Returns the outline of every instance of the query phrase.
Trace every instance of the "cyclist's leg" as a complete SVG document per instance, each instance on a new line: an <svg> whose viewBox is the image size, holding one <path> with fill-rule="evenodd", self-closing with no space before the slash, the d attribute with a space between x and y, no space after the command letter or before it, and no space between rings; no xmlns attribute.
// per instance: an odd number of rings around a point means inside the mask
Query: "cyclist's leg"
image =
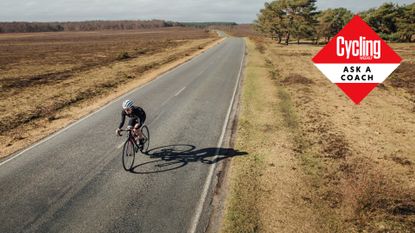
<svg viewBox="0 0 415 233"><path fill-rule="evenodd" d="M144 136L140 128L142 128L140 127L144 124L145 118L145 116L139 119L139 124L138 122L135 126L138 137L139 140L141 144L145 142L141 141L144 139Z"/></svg>
<svg viewBox="0 0 415 233"><path fill-rule="evenodd" d="M129 127L133 130L133 134L136 141L139 141L139 139L143 138L140 128L140 125L138 119L133 118L129 120L129 122L128 127Z"/></svg>
<svg viewBox="0 0 415 233"><path fill-rule="evenodd" d="M140 128L141 126L141 124L137 123L134 127L134 131L136 135L137 135L139 139L142 139L144 137L142 133Z"/></svg>
<svg viewBox="0 0 415 233"><path fill-rule="evenodd" d="M132 129L132 133L134 137L137 141L137 134L135 129L137 122L137 120L133 118L131 118L130 120L129 118L128 127L126 128L131 129Z"/></svg>

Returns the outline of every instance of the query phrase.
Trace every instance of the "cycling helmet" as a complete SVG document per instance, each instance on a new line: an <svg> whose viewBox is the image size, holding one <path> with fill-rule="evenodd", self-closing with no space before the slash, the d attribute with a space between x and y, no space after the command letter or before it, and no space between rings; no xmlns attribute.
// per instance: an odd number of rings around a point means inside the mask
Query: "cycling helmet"
<svg viewBox="0 0 415 233"><path fill-rule="evenodd" d="M125 100L122 105L123 109L131 108L133 106L133 102L130 100Z"/></svg>

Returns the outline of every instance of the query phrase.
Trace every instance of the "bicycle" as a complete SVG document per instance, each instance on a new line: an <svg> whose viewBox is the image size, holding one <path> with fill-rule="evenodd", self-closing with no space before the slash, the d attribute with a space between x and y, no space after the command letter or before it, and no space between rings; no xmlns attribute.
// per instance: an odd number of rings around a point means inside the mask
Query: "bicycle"
<svg viewBox="0 0 415 233"><path fill-rule="evenodd" d="M150 140L150 135L148 127L144 125L140 127L140 129L144 137L144 143L141 145L137 143L132 132L132 129L121 130L121 132L124 131L128 131L128 137L125 143L124 143L122 155L122 160L123 166L126 171L130 171L133 167L135 158L135 154L140 150L141 153L146 154L148 151Z"/></svg>

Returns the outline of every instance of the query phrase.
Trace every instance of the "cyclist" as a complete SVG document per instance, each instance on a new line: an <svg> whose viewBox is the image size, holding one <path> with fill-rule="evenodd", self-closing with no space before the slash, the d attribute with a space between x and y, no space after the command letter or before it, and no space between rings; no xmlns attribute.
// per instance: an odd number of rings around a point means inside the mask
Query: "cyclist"
<svg viewBox="0 0 415 233"><path fill-rule="evenodd" d="M117 135L121 136L121 129L124 125L126 116L130 118L127 129L132 129L133 134L136 140L139 141L140 145L144 144L144 137L140 129L140 128L143 124L146 118L146 114L144 110L140 107L136 106L134 106L134 103L130 100L125 100L122 104L121 121L117 130L116 131Z"/></svg>

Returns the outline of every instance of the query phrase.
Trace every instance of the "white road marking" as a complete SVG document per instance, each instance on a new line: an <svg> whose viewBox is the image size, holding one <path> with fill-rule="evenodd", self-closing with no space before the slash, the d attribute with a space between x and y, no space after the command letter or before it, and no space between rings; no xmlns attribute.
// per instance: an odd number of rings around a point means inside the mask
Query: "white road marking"
<svg viewBox="0 0 415 233"><path fill-rule="evenodd" d="M205 70L203 70L196 75L197 76L199 76L205 72Z"/></svg>
<svg viewBox="0 0 415 233"><path fill-rule="evenodd" d="M165 104L166 104L174 97L178 96L186 87L183 87L182 89L178 91L175 95L170 97L164 101L161 105L162 108Z"/></svg>
<svg viewBox="0 0 415 233"><path fill-rule="evenodd" d="M183 90L185 90L186 87L183 87L182 89L177 92L174 96L178 96Z"/></svg>
<svg viewBox="0 0 415 233"><path fill-rule="evenodd" d="M160 118L162 114L159 114L155 119L150 122L152 123L156 121Z"/></svg>
<svg viewBox="0 0 415 233"><path fill-rule="evenodd" d="M216 163L213 163L210 167L210 169L203 188L202 194L198 202L195 213L194 213L188 233L196 233L197 227L199 223L205 201L206 200L210 185L212 181L213 176L216 165ZM239 72L238 77L230 103L228 110L222 130L220 138L217 145L217 149L215 152L215 156L213 160L217 159L218 154L223 141L226 130L230 116L237 90L238 86L239 86L240 78L242 71L245 54L245 45L244 43L243 50L243 54Z"/></svg>
<svg viewBox="0 0 415 233"><path fill-rule="evenodd" d="M168 103L166 102L169 102L171 98L172 97L169 98L162 103L161 106L162 107L166 104Z"/></svg>
<svg viewBox="0 0 415 233"><path fill-rule="evenodd" d="M60 134L83 121L106 108L110 105L119 100L147 86L148 85L153 83L163 77L167 76L168 74L177 70L183 66L189 64L193 61L212 49L216 48L217 46L222 45L225 40L224 40L222 41L221 41L213 47L202 53L201 53L187 61L188 62L183 63L176 67L162 74L156 78L130 91L111 101L97 110L93 112L70 124L64 128L54 133L23 150L14 155L7 159L1 162L0 161L0 166L1 166L9 162L18 157L27 151L47 141Z"/></svg>

